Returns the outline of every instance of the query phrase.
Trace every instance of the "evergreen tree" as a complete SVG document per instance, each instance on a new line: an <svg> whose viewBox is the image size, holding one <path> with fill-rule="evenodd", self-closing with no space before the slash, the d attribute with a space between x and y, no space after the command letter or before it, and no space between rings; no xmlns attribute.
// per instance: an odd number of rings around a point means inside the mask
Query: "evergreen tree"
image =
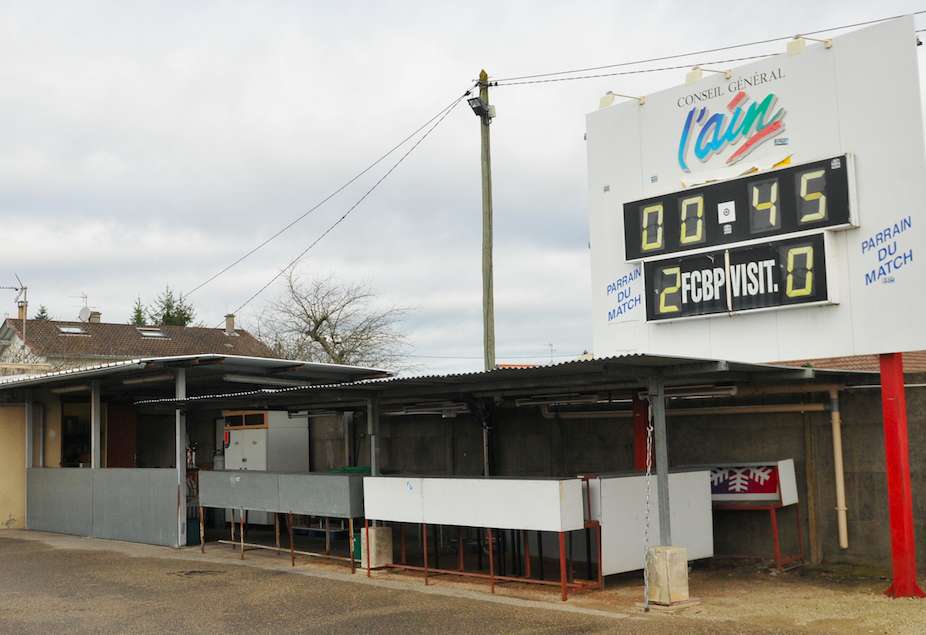
<svg viewBox="0 0 926 635"><path fill-rule="evenodd" d="M146 313L149 323L159 325L187 326L195 319L195 311L192 305L179 296L175 295L174 291L167 285L164 290L155 300L152 304L147 306Z"/></svg>
<svg viewBox="0 0 926 635"><path fill-rule="evenodd" d="M49 320L51 319L48 313L46 305L40 305L39 310L33 317L34 320Z"/></svg>
<svg viewBox="0 0 926 635"><path fill-rule="evenodd" d="M142 302L140 297L137 297L134 305L132 314L130 318L130 324L137 326L146 326L146 319L145 315L146 309Z"/></svg>

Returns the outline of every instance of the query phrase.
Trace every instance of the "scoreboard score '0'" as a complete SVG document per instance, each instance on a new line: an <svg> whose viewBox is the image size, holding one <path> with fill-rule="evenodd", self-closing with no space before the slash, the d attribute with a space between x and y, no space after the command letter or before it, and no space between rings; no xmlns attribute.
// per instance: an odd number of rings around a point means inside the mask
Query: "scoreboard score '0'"
<svg viewBox="0 0 926 635"><path fill-rule="evenodd" d="M646 320L655 321L831 302L826 273L828 262L823 230L843 229L857 224L853 214L853 161L849 154L745 176L624 204L625 257L629 261L643 261L646 299Z"/></svg>

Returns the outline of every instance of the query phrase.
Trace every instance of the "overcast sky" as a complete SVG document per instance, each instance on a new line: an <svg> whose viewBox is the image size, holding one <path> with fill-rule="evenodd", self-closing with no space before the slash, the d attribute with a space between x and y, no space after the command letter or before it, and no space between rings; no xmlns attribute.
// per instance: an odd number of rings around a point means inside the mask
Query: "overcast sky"
<svg viewBox="0 0 926 635"><path fill-rule="evenodd" d="M28 286L33 313L43 303L56 319L76 319L84 292L106 321L126 322L136 295L149 301L168 284L180 292L189 290L321 199L467 89L482 67L498 77L600 65L776 37L924 9L924 2L710 2L693 7L691 2L611 2L314 2L79 3L3 2L0 6L0 122L0 206L5 237L0 255L0 284L13 284L16 272ZM498 361L542 361L575 355L591 347L589 264L587 242L584 118L607 90L641 95L684 82L684 70L634 76L492 89L498 116L492 126L495 204L495 285ZM404 325L418 371L474 370L481 367L481 213L478 121L464 102L366 201L299 264L300 274L371 284L382 303L412 308ZM201 322L217 324L340 216L391 164L391 159L259 252L190 297ZM242 324L253 329L275 286L238 314ZM0 296L0 313L15 314L14 293ZM744 54L784 51L784 43L742 50ZM691 63L719 58L714 55L690 58Z"/></svg>

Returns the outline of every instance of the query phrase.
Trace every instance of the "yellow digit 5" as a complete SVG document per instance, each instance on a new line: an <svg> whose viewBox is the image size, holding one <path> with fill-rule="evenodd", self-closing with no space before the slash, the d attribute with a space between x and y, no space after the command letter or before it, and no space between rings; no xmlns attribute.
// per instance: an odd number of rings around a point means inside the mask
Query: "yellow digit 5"
<svg viewBox="0 0 926 635"><path fill-rule="evenodd" d="M656 203L643 208L641 221L642 231L642 238L641 247L642 251L650 251L663 248L663 207L662 203Z"/></svg>
<svg viewBox="0 0 926 635"><path fill-rule="evenodd" d="M786 284L786 293L787 297L791 298L807 296L811 294L813 290L813 255L814 249L812 245L791 248L787 253ZM794 276L795 261L798 256L805 256L805 278L803 287L795 288L794 282L795 274Z"/></svg>
<svg viewBox="0 0 926 635"><path fill-rule="evenodd" d="M680 244L690 244L702 242L703 237L703 222L704 200L702 195L690 197L682 200L680 205L681 209L681 221ZM690 215L694 215L694 222L695 228L693 232L689 232L688 226L691 219Z"/></svg>
<svg viewBox="0 0 926 635"><path fill-rule="evenodd" d="M681 276L680 267L676 266L662 269L663 283L668 276L674 275L675 279L673 285L665 285L659 295L659 314L678 312L681 310L679 305L667 303L667 297L668 295L679 291L681 285L680 280Z"/></svg>
<svg viewBox="0 0 926 635"><path fill-rule="evenodd" d="M803 200L808 203L817 202L817 208L815 212L805 213L802 205L802 214L799 220L800 223L805 223L826 219L826 196L822 190L808 193L808 187L811 180L824 178L825 170L821 169L820 170L810 171L805 173L800 176L800 195Z"/></svg>

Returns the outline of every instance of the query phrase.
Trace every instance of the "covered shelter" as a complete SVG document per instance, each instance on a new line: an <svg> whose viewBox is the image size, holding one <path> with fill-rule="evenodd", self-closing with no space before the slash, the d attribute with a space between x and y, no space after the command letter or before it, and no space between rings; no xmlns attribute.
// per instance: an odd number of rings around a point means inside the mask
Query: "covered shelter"
<svg viewBox="0 0 926 635"><path fill-rule="evenodd" d="M135 401L167 398L182 399L191 394L256 390L260 387L299 387L390 376L387 370L236 355L200 354L139 358L51 372L0 379L0 401L4 413L22 414L21 456L25 460L5 464L0 482L11 484L3 497L9 508L0 512L14 521L8 525L174 546L185 546L189 494L196 486L188 477L188 467L211 468L217 444L214 420L189 421L182 409L150 413L140 412L134 405Z"/></svg>

